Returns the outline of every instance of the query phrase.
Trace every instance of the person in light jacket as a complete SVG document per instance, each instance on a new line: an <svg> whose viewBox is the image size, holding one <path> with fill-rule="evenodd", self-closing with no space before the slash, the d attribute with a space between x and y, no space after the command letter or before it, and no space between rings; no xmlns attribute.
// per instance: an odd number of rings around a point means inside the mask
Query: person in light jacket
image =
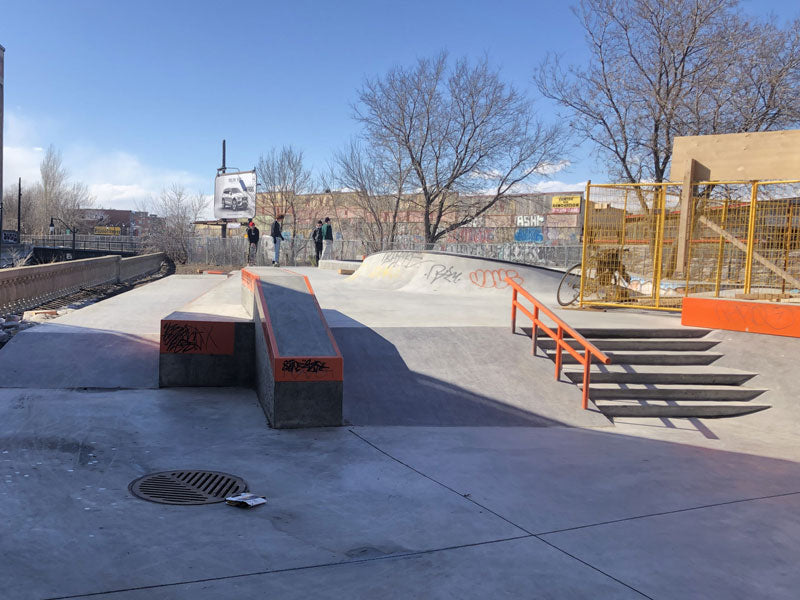
<svg viewBox="0 0 800 600"><path fill-rule="evenodd" d="M324 243L321 259L324 260L328 260L332 259L333 232L329 217L326 217L322 229L323 245Z"/></svg>
<svg viewBox="0 0 800 600"><path fill-rule="evenodd" d="M279 265L280 253L280 244L284 239L281 228L284 217L284 215L280 213L276 218L272 225L271 234L274 244L274 258L272 264L275 268Z"/></svg>

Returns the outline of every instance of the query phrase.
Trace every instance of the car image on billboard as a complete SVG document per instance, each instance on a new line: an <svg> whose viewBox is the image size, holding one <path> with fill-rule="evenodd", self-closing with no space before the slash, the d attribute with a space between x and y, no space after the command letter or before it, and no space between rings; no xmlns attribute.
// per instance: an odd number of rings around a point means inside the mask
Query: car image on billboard
<svg viewBox="0 0 800 600"><path fill-rule="evenodd" d="M219 219L251 219L255 216L256 182L256 176L255 171L219 174L215 179L214 216Z"/></svg>

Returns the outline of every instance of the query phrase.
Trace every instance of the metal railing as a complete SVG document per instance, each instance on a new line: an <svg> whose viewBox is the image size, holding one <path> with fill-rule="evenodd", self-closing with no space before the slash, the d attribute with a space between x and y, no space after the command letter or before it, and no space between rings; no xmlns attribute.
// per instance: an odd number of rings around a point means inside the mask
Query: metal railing
<svg viewBox="0 0 800 600"><path fill-rule="evenodd" d="M511 324L512 334L516 332L516 321L518 309L532 320L532 355L536 353L539 328L556 342L555 379L559 381L562 368L562 349L567 351L571 355L583 366L582 408L586 410L588 405L590 382L590 370L593 355L601 364L611 364L611 359L575 330L568 325L517 283L508 277L504 280L513 290L512 301ZM583 356L563 339L565 334L577 341L584 351ZM538 318L541 311L556 324L558 330L554 331ZM532 313L518 301L518 293L534 305Z"/></svg>
<svg viewBox="0 0 800 600"><path fill-rule="evenodd" d="M95 250L134 253L141 252L143 245L140 238L129 236L102 236L77 234L75 241L75 250ZM51 248L73 248L73 242L72 235L65 235L59 234L42 236L22 235L22 243L30 244L36 247Z"/></svg>

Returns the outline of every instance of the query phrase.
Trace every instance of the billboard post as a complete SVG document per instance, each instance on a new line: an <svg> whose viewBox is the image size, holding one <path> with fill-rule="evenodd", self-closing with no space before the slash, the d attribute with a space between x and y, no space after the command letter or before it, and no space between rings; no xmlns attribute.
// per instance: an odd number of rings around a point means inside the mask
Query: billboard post
<svg viewBox="0 0 800 600"><path fill-rule="evenodd" d="M3 219L3 134L4 112L4 56L5 48L0 44L0 268L2 268L2 241Z"/></svg>

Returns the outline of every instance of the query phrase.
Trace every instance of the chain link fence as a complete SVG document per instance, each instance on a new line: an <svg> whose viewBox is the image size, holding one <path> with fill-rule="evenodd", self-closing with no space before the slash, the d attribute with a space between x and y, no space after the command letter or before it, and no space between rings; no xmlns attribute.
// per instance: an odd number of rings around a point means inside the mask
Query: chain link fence
<svg viewBox="0 0 800 600"><path fill-rule="evenodd" d="M408 242L399 242L380 248L369 242L353 240L334 240L332 250L332 258L338 260L361 260L364 256L380 250L438 251L546 267L565 270L581 261L581 245L548 246L529 243L462 243L442 242L431 244ZM219 265L243 265L247 262L248 245L247 240L241 237L221 238L198 237L190 240L188 262L194 264ZM281 243L281 264L291 266L309 266L315 263L314 243L306 239L293 238ZM273 259L273 245L271 239L262 237L255 259L255 266L270 266Z"/></svg>
<svg viewBox="0 0 800 600"><path fill-rule="evenodd" d="M591 184L587 200L585 230L585 249L581 278L581 304L632 306L677 310L686 296L700 296L774 300L800 297L800 181L756 182L707 181L694 184L686 202L687 210L682 210L681 189L678 184Z"/></svg>

